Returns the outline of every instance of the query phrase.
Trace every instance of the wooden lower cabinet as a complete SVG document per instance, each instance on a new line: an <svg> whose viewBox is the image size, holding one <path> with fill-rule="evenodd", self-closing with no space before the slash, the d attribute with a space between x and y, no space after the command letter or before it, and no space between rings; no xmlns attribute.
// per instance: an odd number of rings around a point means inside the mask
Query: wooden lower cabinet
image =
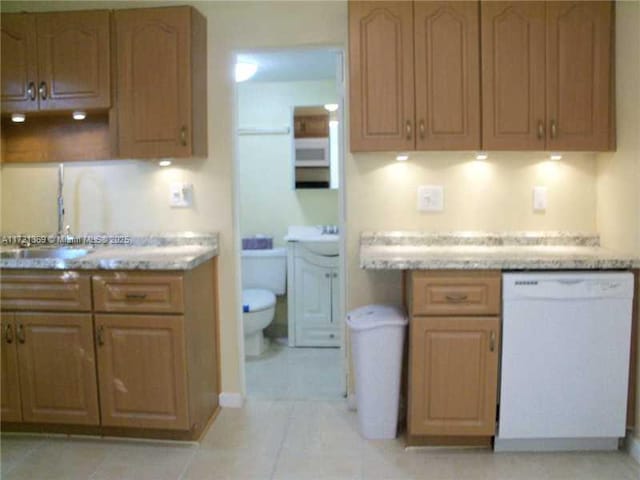
<svg viewBox="0 0 640 480"><path fill-rule="evenodd" d="M22 418L19 377L18 368L18 356L16 342L14 317L13 313L2 313L1 327L2 333L0 352L1 352L1 383L0 387L1 403L0 416L2 421L13 422L20 422Z"/></svg>
<svg viewBox="0 0 640 480"><path fill-rule="evenodd" d="M68 313L26 313L15 313L16 334L23 421L28 422L87 425L99 425L98 398L93 337L93 322L90 314Z"/></svg>
<svg viewBox="0 0 640 480"><path fill-rule="evenodd" d="M187 399L184 318L178 315L159 316L155 315L106 315L96 315L97 349L102 421L104 426L122 426L144 428L189 429Z"/></svg>
<svg viewBox="0 0 640 480"><path fill-rule="evenodd" d="M408 429L410 436L490 436L495 434L500 327L499 317L412 317L410 325L410 387Z"/></svg>

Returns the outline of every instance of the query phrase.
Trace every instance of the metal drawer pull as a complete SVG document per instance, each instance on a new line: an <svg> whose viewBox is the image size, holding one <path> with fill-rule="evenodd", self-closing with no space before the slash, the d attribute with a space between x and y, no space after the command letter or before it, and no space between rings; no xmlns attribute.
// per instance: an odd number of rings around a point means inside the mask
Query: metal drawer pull
<svg viewBox="0 0 640 480"><path fill-rule="evenodd" d="M461 295L446 295L446 300L450 302L457 303L463 302L467 300L468 296L465 294Z"/></svg>
<svg viewBox="0 0 640 480"><path fill-rule="evenodd" d="M29 100L34 101L36 98L36 90L35 83L33 82L29 82L27 88L27 93Z"/></svg>
<svg viewBox="0 0 640 480"><path fill-rule="evenodd" d="M552 120L551 123L551 138L553 139L557 138L557 125L555 120Z"/></svg>
<svg viewBox="0 0 640 480"><path fill-rule="evenodd" d="M26 340L24 330L24 328L22 324L19 324L17 328L17 330L16 335L19 342L19 343L24 344Z"/></svg>
<svg viewBox="0 0 640 480"><path fill-rule="evenodd" d="M410 121L408 120L406 123L406 138L407 140L411 140L412 138L412 125Z"/></svg>
<svg viewBox="0 0 640 480"><path fill-rule="evenodd" d="M425 124L424 120L420 120L419 125L419 129L420 139L424 139L425 137Z"/></svg>
<svg viewBox="0 0 640 480"><path fill-rule="evenodd" d="M104 328L103 326L99 326L97 329L96 334L96 339L97 343L99 346L103 346L104 344Z"/></svg>
<svg viewBox="0 0 640 480"><path fill-rule="evenodd" d="M544 139L545 134L544 125L542 121L539 121L538 124L537 134L537 138L540 140Z"/></svg>
<svg viewBox="0 0 640 480"><path fill-rule="evenodd" d="M38 91L42 100L46 100L47 98L48 93L47 86L46 82L42 81L39 86Z"/></svg>
<svg viewBox="0 0 640 480"><path fill-rule="evenodd" d="M491 352L494 352L495 351L496 341L496 335L494 331L491 331L490 336L489 348Z"/></svg>
<svg viewBox="0 0 640 480"><path fill-rule="evenodd" d="M9 344L13 343L14 338L12 325L8 323L5 329L5 339L7 344Z"/></svg>
<svg viewBox="0 0 640 480"><path fill-rule="evenodd" d="M127 300L144 300L147 296L147 294L145 293L126 293L126 295L125 296Z"/></svg>
<svg viewBox="0 0 640 480"><path fill-rule="evenodd" d="M180 131L180 141L182 146L187 146L187 127L183 125Z"/></svg>

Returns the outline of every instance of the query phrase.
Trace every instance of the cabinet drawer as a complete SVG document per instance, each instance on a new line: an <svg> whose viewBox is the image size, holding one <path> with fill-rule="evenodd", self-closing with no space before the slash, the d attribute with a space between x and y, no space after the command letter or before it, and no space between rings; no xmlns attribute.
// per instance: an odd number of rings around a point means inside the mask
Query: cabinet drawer
<svg viewBox="0 0 640 480"><path fill-rule="evenodd" d="M91 310L91 293L89 275L71 271L49 272L9 272L4 270L0 278L0 299L3 310L56 311L78 311L82 312Z"/></svg>
<svg viewBox="0 0 640 480"><path fill-rule="evenodd" d="M412 290L411 311L413 315L492 315L500 313L501 284L501 273L496 271L482 271L480 272L413 272L412 277Z"/></svg>
<svg viewBox="0 0 640 480"><path fill-rule="evenodd" d="M102 312L119 312L174 313L181 313L183 309L183 275L160 274L162 275L135 273L115 273L113 274L102 274L93 276L93 290L95 311Z"/></svg>

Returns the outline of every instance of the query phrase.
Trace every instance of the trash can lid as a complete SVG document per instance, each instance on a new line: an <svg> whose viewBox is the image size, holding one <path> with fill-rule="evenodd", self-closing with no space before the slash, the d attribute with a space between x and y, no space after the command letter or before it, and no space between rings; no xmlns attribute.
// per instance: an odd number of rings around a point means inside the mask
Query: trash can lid
<svg viewBox="0 0 640 480"><path fill-rule="evenodd" d="M388 305L368 305L355 309L348 313L346 321L347 325L353 330L365 330L387 326L398 326L402 327L406 325L408 321L404 308L398 306Z"/></svg>

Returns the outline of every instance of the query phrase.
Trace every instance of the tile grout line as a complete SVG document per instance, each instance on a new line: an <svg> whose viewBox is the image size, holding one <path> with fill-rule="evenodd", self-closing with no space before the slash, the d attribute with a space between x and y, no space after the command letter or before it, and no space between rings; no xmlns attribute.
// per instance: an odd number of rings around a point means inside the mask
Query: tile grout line
<svg viewBox="0 0 640 480"><path fill-rule="evenodd" d="M4 473L9 474L19 466L21 465L38 450L42 448L46 443L50 443L50 440L44 438L29 449L25 455L17 462Z"/></svg>
<svg viewBox="0 0 640 480"><path fill-rule="evenodd" d="M192 462L196 454L200 449L200 443L198 443L197 448L194 448L192 453L188 460L186 462L181 472L177 478L177 480L184 480L184 477Z"/></svg>
<svg viewBox="0 0 640 480"><path fill-rule="evenodd" d="M287 417L287 421L281 441L276 454L274 464L272 468L271 473L269 477L270 480L274 480L275 475L280 457L293 420L293 416L296 405L297 402L292 402L292 406L290 411Z"/></svg>

